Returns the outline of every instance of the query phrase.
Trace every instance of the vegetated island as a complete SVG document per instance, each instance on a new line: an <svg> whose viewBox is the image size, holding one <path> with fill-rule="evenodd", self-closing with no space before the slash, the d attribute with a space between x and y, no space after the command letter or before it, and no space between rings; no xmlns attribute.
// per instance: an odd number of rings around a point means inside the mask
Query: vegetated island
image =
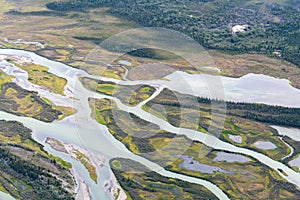
<svg viewBox="0 0 300 200"><path fill-rule="evenodd" d="M66 116L73 114L75 112L72 108L52 105L54 104L45 98L40 97L38 93L33 91L29 91L24 89L15 83L11 81L13 77L7 75L0 70L0 99L1 97L0 106L0 111L8 112L15 115L29 117L37 119L46 122L52 122L55 120L61 119Z"/></svg>
<svg viewBox="0 0 300 200"><path fill-rule="evenodd" d="M128 199L144 199L142 200L151 199L197 199L201 200L208 199L217 199L217 197L207 189L203 186L198 185L172 178L163 177L155 172L150 171L146 167L139 163L129 159L115 158L110 161L110 165L120 184L127 192L128 196Z"/></svg>
<svg viewBox="0 0 300 200"><path fill-rule="evenodd" d="M89 173L91 179L97 183L97 179L98 177L95 164L91 161L91 159L87 156L87 152L74 145L69 144L65 144L58 140L53 138L50 138L48 137L45 142L49 144L51 147L52 148L60 152L62 152L71 155L71 157L81 162L84 167L86 168Z"/></svg>
<svg viewBox="0 0 300 200"><path fill-rule="evenodd" d="M27 128L22 124L16 121L10 121L0 120L0 190L11 195L12 196L17 199L27 199L31 200L42 199L50 199L48 200L57 199L75 199L75 194L77 185L73 176L70 170L71 164L66 162L59 158L49 154L44 150L42 145L33 140L31 136L31 130Z"/></svg>

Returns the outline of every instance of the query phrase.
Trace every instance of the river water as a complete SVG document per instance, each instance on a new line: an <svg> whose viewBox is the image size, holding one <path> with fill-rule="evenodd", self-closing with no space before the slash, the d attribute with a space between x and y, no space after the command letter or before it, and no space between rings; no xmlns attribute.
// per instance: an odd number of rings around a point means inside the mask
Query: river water
<svg viewBox="0 0 300 200"><path fill-rule="evenodd" d="M102 95L86 90L78 80L78 76L85 76L109 81L113 81L117 83L127 85L146 84L158 86L158 91L151 97L154 98L165 86L180 92L194 94L198 87L202 87L201 82L195 83L195 80L204 80L198 75L192 75L180 72L176 72L166 77L169 81L164 80L142 81L122 81L108 78L92 76L81 70L72 68L64 64L46 59L31 52L9 49L0 49L0 54L6 54L29 57L36 63L49 67L49 72L68 79L68 96L72 96L77 99L70 98L66 101L51 99L53 94L42 93L41 95L47 97L57 103L74 107L79 111L76 114L61 121L50 123L44 123L31 118L21 117L15 116L4 112L0 112L0 119L15 120L22 122L26 126L33 130L33 138L39 142L45 145L45 150L52 154L57 155L70 162L71 162L79 176L86 182L91 189L91 195L93 199L111 199L111 196L104 190L103 183L112 176L112 172L108 165L108 159L115 157L121 157L133 159L141 163L160 174L167 177L172 177L203 185L215 194L219 199L228 199L225 193L221 191L218 187L208 181L174 173L165 170L160 166L146 159L129 152L127 148L110 134L105 126L98 124L95 120L90 117L91 111L88 104L88 97L99 98L107 98L114 99L117 103L120 109L134 113L141 118L156 124L166 131L184 135L194 140L202 142L207 145L217 149L249 155L270 167L276 170L280 168L289 175L285 176L279 172L283 178L294 184L300 186L300 174L296 172L279 162L275 161L264 155L247 149L240 148L222 141L213 136L187 129L177 128L172 126L166 122L142 110L141 107L146 101L135 107L128 107L115 98ZM295 103L295 106L300 106L299 102L286 101L282 98L278 98L270 92L263 99L260 95L268 90L272 92L272 82L282 92L281 95L285 92L293 97L300 97L300 92L288 85L286 81L264 76L270 84L257 92L255 90L258 85L253 84L251 88L247 88L244 81L240 82L238 78L234 83L233 78L220 77L224 83L225 99L231 99L239 101L247 101L248 97L237 96L241 90L248 90L253 98L249 101L290 106ZM65 143L74 144L85 149L91 153L96 155L100 155L106 158L106 166L101 168L97 165L98 179L98 184L95 184L89 177L88 173L79 162L75 161L68 156L53 150L44 142L47 137L52 137L60 140ZM178 80L178 76L183 77L188 86L185 91L182 85L175 84ZM263 81L262 75L258 75L250 74L246 82L251 85L249 80L252 75L253 81L257 83L257 76ZM203 89L197 95L212 97L210 91ZM26 80L20 82L15 82L18 84L27 83ZM67 97L57 97L58 99L65 100ZM206 80L211 75L207 75ZM189 92L188 88L192 88Z"/></svg>
<svg viewBox="0 0 300 200"><path fill-rule="evenodd" d="M279 135L286 136L287 136L294 140L295 141L300 142L300 129L296 128L290 128L278 126L272 125L271 127L275 128L278 131Z"/></svg>

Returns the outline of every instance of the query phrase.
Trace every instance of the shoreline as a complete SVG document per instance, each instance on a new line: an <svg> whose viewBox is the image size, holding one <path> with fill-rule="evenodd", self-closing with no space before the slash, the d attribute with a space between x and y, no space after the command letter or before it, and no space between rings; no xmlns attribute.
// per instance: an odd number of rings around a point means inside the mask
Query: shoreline
<svg viewBox="0 0 300 200"><path fill-rule="evenodd" d="M77 159L77 155L74 152L78 151L88 157L93 165L97 171L97 175L105 165L106 158L102 157L91 152L87 152L86 150L79 147L73 144L67 144L60 141L56 139L47 137L45 143L49 144L52 149L70 156L73 159L79 161L83 165L81 161ZM127 196L125 192L121 187L118 182L114 174L112 172L109 174L109 178L104 181L103 185L105 192L111 196L115 200L126 200ZM79 200L91 200L92 198L90 192L91 188L84 179L84 178L79 175L76 171L72 165L71 171L76 180L77 186L75 190L76 195ZM98 185L97 182L94 183ZM84 166L88 171L88 169ZM97 177L98 180L98 174Z"/></svg>

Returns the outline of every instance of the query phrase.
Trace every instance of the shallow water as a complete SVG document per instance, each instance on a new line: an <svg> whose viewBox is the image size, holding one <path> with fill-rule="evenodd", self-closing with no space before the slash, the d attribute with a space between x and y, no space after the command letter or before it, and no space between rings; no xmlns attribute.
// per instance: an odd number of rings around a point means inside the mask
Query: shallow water
<svg viewBox="0 0 300 200"><path fill-rule="evenodd" d="M296 141L300 142L300 129L294 128L283 127L272 125L271 127L275 128L278 131L279 135L286 136L287 136L294 140L295 141Z"/></svg>
<svg viewBox="0 0 300 200"><path fill-rule="evenodd" d="M272 150L277 148L276 145L271 142L267 141L258 141L254 143L254 146L261 149L268 150Z"/></svg>
<svg viewBox="0 0 300 200"><path fill-rule="evenodd" d="M300 170L300 154L298 157L288 163L292 166L295 166L299 168Z"/></svg>
<svg viewBox="0 0 300 200"><path fill-rule="evenodd" d="M218 162L236 162L243 163L251 161L251 159L242 155L230 153L224 152L217 152L217 154L215 158L214 157L213 161Z"/></svg>
<svg viewBox="0 0 300 200"><path fill-rule="evenodd" d="M0 199L3 200L13 200L15 199L8 194L4 193L0 191Z"/></svg>
<svg viewBox="0 0 300 200"><path fill-rule="evenodd" d="M284 141L282 137L279 137L280 140L290 149L290 153L282 158L282 160L284 160L290 157L294 154L294 148Z"/></svg>
<svg viewBox="0 0 300 200"><path fill-rule="evenodd" d="M209 174L212 174L216 172L219 172L227 174L232 174L232 172L230 172L220 168L221 167L213 166L209 165L200 163L198 161L194 160L194 157L192 156L183 155L178 157L184 160L183 163L179 164L179 167L185 169L198 172Z"/></svg>
<svg viewBox="0 0 300 200"><path fill-rule="evenodd" d="M241 145L242 141L242 136L236 135L234 135L228 134L229 138L230 139L235 142L238 143L240 143Z"/></svg>
<svg viewBox="0 0 300 200"><path fill-rule="evenodd" d="M132 63L128 61L124 60L119 60L118 62L123 65L130 66L132 65Z"/></svg>
<svg viewBox="0 0 300 200"><path fill-rule="evenodd" d="M264 75L251 73L246 75L239 78L221 77L221 80L225 94L225 100L241 102L256 103L263 103L273 105L278 105L292 107L300 107L300 90L295 88L290 85L288 80L284 79L280 79ZM208 83L220 85L215 87L222 87L219 83L215 83L208 81L214 77L213 75L198 75L188 74L184 72L176 72L166 77L171 82L167 84L171 89L174 89L183 93L187 93L199 96L220 98L220 96L212 91L210 91L206 88ZM177 81L182 79L182 78L187 81L180 84L173 84ZM191 88L193 90L187 90L187 88Z"/></svg>

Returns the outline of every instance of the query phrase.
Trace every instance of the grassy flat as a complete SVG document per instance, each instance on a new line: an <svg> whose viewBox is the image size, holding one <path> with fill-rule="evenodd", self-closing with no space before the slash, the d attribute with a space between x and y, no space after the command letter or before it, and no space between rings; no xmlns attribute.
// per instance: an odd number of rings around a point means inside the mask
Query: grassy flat
<svg viewBox="0 0 300 200"><path fill-rule="evenodd" d="M88 78L81 78L80 80L87 89L103 94L116 97L122 101L122 103L132 106L135 106L147 99L154 93L155 89L155 88L146 85L126 86L119 85L112 82L98 81Z"/></svg>
<svg viewBox="0 0 300 200"><path fill-rule="evenodd" d="M204 187L200 185L190 183L176 179L163 177L155 172L149 172L146 167L134 161L120 158L117 158L110 161L110 164L117 179L122 187L126 190L128 195L130 199L141 199L145 200L150 198L155 200L166 199L183 199L187 200L198 199L217 199L213 194Z"/></svg>
<svg viewBox="0 0 300 200"><path fill-rule="evenodd" d="M0 70L0 96L4 100L0 102L1 105L0 110L18 115L35 118L43 121L50 122L62 119L67 116L74 114L76 110L70 107L58 106L53 105L48 99L42 98L35 92L30 92L26 90L11 82L13 77L7 75ZM65 79L55 78L55 82L58 83L46 83L51 86L59 84L60 81L64 82ZM63 93L63 88L65 83L61 84L61 88ZM47 81L43 80L42 82L35 80L42 84ZM41 67L40 71L44 70ZM48 73L47 71L42 73Z"/></svg>
<svg viewBox="0 0 300 200"><path fill-rule="evenodd" d="M196 99L189 95L184 95L179 93L175 93L165 88L165 90L155 98L146 104L143 109L167 121L177 127L183 127L201 131L207 133L209 129L223 129L219 139L231 143L237 146L244 147L263 153L276 160L280 161L285 156L289 154L289 148L280 140L276 131L270 127L268 123L273 124L287 125L285 119L287 118L296 120L298 113L297 109L291 109L287 108L256 104L235 104L231 102L227 102L227 107L222 107L212 116L213 103L210 100L203 98ZM256 147L253 144L258 140L269 141L276 145L276 149L264 150ZM236 136L241 137L241 142L239 143L234 141L229 137ZM165 110L165 114L160 112L162 106ZM226 103L221 101L215 103ZM218 125L224 121L224 124Z"/></svg>
<svg viewBox="0 0 300 200"><path fill-rule="evenodd" d="M46 88L50 91L54 93L60 94L65 96L64 89L67 83L67 80L65 79L48 72L49 68L41 65L39 65L32 63L26 63L18 64L15 62L12 63L16 65L16 66L28 72L28 80L32 83Z"/></svg>
<svg viewBox="0 0 300 200"><path fill-rule="evenodd" d="M31 117L39 120L47 122L51 122L58 119L63 113L53 108L53 106L39 97L37 93L25 90L14 83L6 83L2 85L2 91L0 95L2 100L1 102L1 110L14 114L21 116Z"/></svg>

